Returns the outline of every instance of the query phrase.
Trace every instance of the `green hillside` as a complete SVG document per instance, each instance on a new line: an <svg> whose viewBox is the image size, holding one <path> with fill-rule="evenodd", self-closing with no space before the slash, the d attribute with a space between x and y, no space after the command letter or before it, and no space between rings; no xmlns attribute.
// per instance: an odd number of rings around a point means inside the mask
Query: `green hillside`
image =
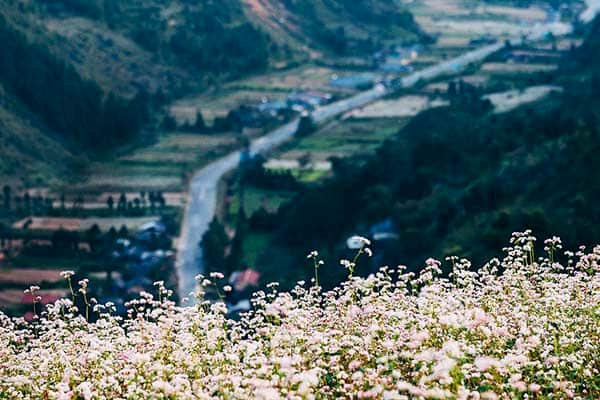
<svg viewBox="0 0 600 400"><path fill-rule="evenodd" d="M372 226L387 219L396 225L399 238L386 247L385 256L378 264L420 266L427 256L442 258L449 255L465 256L479 263L501 248L504 238L512 232L532 228L539 237L548 237L559 231L568 248L597 241L600 236L600 213L595 205L600 193L600 166L597 155L600 148L600 76L596 67L600 50L598 43L600 20L596 20L583 46L568 58L553 80L564 87L564 93L505 114L493 114L487 111L486 104L468 93L457 95L451 106L427 111L416 117L391 140L381 147L376 155L366 160L339 160L334 163L335 176L319 186L306 190L279 212L277 242L270 247L258 263L270 269L277 262L279 270L286 259L295 260L308 249L318 249L334 258L344 252L345 238L353 234L369 235Z"/></svg>
<svg viewBox="0 0 600 400"><path fill-rule="evenodd" d="M401 42L421 41L427 39L414 21L412 15L393 2L377 0L318 0L312 1L286 0L258 0L247 2L264 26L281 34L289 41L298 43L320 51L331 52L338 55L358 55L380 50L382 45L388 41Z"/></svg>
<svg viewBox="0 0 600 400"><path fill-rule="evenodd" d="M29 179L33 176L26 168L13 168L21 160L36 159L26 167L43 175L61 176L70 149L86 158L107 154L116 147L138 140L143 127L152 133L151 112L171 99L197 92L216 83L308 59L317 51L343 55L372 51L375 42L389 38L415 40L419 38L419 32L410 15L383 1L351 3L344 1L283 2L220 0L188 1L178 0L0 0L0 43L4 50L0 63L0 84L4 89L0 112L7 116L3 121L3 140L14 139L0 148L0 169L3 175L20 175ZM286 22L273 29L273 15L255 10L257 4L283 8ZM54 143L42 158L36 156L32 146L16 146L15 142L38 143ZM18 105L18 113L6 104ZM38 162L49 168L37 168Z"/></svg>
<svg viewBox="0 0 600 400"><path fill-rule="evenodd" d="M4 183L11 183L12 178L26 177L25 183L29 185L55 181L60 177L72 175L85 165L85 158L73 155L75 152L70 151L58 135L48 134L47 128L38 121L36 117L29 112L0 86L0 176L5 177Z"/></svg>

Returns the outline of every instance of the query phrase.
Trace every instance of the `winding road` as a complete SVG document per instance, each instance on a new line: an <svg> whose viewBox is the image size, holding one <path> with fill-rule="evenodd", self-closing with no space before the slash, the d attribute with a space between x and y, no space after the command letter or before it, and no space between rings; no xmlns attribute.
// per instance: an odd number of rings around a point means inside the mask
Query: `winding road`
<svg viewBox="0 0 600 400"><path fill-rule="evenodd" d="M202 257L202 250L199 244L216 212L217 188L220 179L228 172L236 168L240 159L240 153L235 151L209 164L197 172L192 178L178 248L176 266L179 284L178 291L181 298L187 297L196 290L196 276L203 272ZM403 87L410 87L423 80L430 80L446 73L454 73L463 69L469 64L481 61L504 46L502 41L466 53L460 56L423 69L404 77L401 82ZM384 85L378 84L374 88L354 96L317 109L311 114L315 123L320 123L336 116L365 105L384 96L388 93ZM293 138L300 120L296 119L251 142L250 149L251 154L266 152ZM558 36L571 32L571 26L560 22L554 22L549 24L532 26L528 40L540 39L549 30ZM188 304L194 304L194 298L190 296ZM520 39L510 40L514 44L520 43Z"/></svg>

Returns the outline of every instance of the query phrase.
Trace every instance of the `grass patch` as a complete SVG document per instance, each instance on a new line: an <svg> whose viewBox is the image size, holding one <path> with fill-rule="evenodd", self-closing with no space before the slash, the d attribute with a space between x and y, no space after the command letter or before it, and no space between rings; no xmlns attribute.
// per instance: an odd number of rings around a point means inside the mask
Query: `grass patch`
<svg viewBox="0 0 600 400"><path fill-rule="evenodd" d="M404 124L406 120L402 118L379 118L370 120L358 119L351 119L336 121L326 125L310 136L294 140L284 147L282 158L296 158L308 152L316 159L325 159L332 155L345 157L346 156L367 154L371 153L387 139L395 135Z"/></svg>
<svg viewBox="0 0 600 400"><path fill-rule="evenodd" d="M275 212L284 203L290 200L294 196L294 192L269 190L262 189L251 186L247 186L244 191L243 197L244 211L248 217L261 208L264 207L271 212ZM233 197L229 213L230 217L234 217L238 213L240 205L240 199L239 194Z"/></svg>

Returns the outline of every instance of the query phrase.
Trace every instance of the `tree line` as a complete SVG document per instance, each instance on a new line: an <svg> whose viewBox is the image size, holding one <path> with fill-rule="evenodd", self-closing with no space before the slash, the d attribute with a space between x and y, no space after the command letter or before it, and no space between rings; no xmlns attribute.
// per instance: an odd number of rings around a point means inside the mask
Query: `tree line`
<svg viewBox="0 0 600 400"><path fill-rule="evenodd" d="M345 238L353 234L371 235L372 229L383 221L390 221L398 238L374 245L385 249L385 257L378 260L381 265L405 264L416 269L430 256L441 258L450 255L464 256L479 264L497 256L512 232L532 228L538 237L561 236L567 248L595 244L600 236L600 210L593 206L600 195L600 160L597 156L600 146L600 75L598 71L600 23L597 19L583 45L553 77L553 82L564 87L563 94L555 94L540 103L524 106L505 114L490 114L489 104L473 94L473 88L459 83L451 89L451 106L429 110L418 115L367 159L338 159L333 162L333 177L316 186L304 188L292 201L280 208L274 232L276 239L260 262L266 268L297 269L296 263L308 249L318 249L334 258L346 255Z"/></svg>
<svg viewBox="0 0 600 400"><path fill-rule="evenodd" d="M141 127L149 119L149 95L140 91L133 99L126 99L112 93L105 95L96 83L82 78L74 68L51 53L47 47L29 40L26 36L17 30L4 18L0 16L0 42L3 47L0 59L0 82L8 89L30 110L38 116L51 129L89 150L99 151L106 150L135 138Z"/></svg>

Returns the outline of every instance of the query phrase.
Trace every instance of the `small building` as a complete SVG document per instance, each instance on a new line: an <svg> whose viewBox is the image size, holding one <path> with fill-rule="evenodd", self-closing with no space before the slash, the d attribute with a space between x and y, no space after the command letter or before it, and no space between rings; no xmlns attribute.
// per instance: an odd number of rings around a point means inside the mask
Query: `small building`
<svg viewBox="0 0 600 400"><path fill-rule="evenodd" d="M399 236L397 228L395 224L391 218L388 218L380 222L371 226L370 230L370 234L374 242L380 241L393 240L398 240Z"/></svg>
<svg viewBox="0 0 600 400"><path fill-rule="evenodd" d="M262 101L257 107L260 112L265 115L269 117L274 118L278 117L281 113L288 109L288 104L283 101Z"/></svg>
<svg viewBox="0 0 600 400"><path fill-rule="evenodd" d="M292 108L296 107L297 111L310 111L314 109L327 103L328 102L328 98L326 94L322 94L319 92L293 92L288 96L287 101L288 105Z"/></svg>
<svg viewBox="0 0 600 400"><path fill-rule="evenodd" d="M389 73L409 73L413 71L413 67L408 64L410 64L407 59L404 58L390 57L383 63L379 67L381 71Z"/></svg>
<svg viewBox="0 0 600 400"><path fill-rule="evenodd" d="M496 43L497 39L490 35L483 35L470 39L469 44L472 46L481 46Z"/></svg>
<svg viewBox="0 0 600 400"><path fill-rule="evenodd" d="M139 228L138 233L151 232L160 234L166 232L166 226L161 221L157 220L156 221L152 221L144 224Z"/></svg>
<svg viewBox="0 0 600 400"><path fill-rule="evenodd" d="M237 292L241 292L245 290L249 287L257 287L259 282L260 277L260 273L250 268L242 271L236 271L232 273L229 279L229 282Z"/></svg>

